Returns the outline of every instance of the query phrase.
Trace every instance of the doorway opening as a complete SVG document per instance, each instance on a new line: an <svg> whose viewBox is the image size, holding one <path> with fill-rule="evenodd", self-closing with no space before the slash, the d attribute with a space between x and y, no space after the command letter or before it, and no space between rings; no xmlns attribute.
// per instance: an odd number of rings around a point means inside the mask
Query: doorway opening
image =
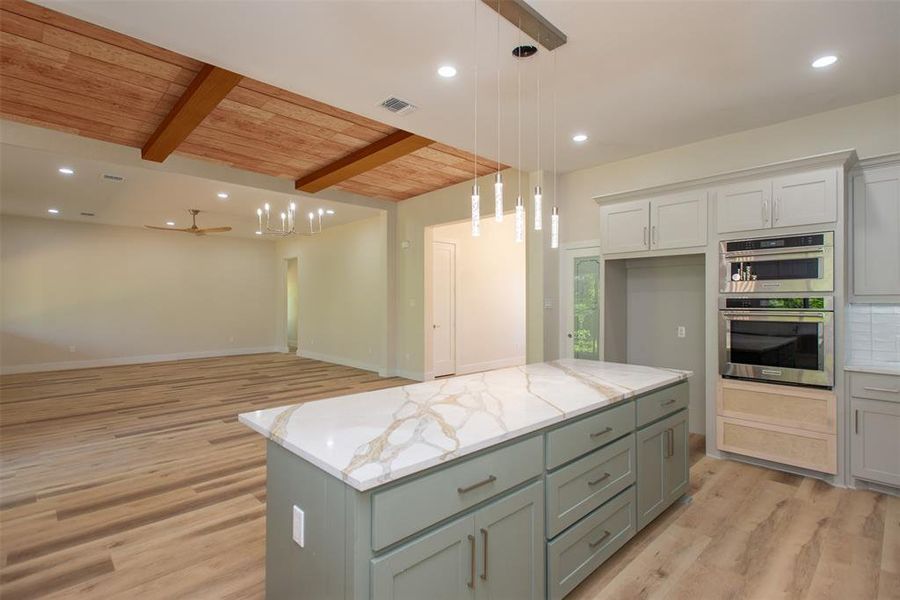
<svg viewBox="0 0 900 600"><path fill-rule="evenodd" d="M285 289L286 287L286 345L289 352L296 353L298 348L299 332L298 333L299 318L298 258L288 258L286 261Z"/></svg>
<svg viewBox="0 0 900 600"><path fill-rule="evenodd" d="M481 236L472 238L470 221L438 225L426 229L425 243L425 362L426 378L472 373L524 364L526 360L525 342L526 338L526 250L524 242L516 243L514 218L510 215L499 223L492 219L481 219Z"/></svg>

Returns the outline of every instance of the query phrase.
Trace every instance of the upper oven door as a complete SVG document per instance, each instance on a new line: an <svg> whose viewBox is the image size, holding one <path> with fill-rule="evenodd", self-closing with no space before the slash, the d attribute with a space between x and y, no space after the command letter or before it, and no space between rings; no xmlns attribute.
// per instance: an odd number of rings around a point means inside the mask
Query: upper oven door
<svg viewBox="0 0 900 600"><path fill-rule="evenodd" d="M821 246L810 249L785 248L739 252L729 252L725 251L723 242L720 265L720 291L726 293L767 292L833 292L833 275L834 267L833 246ZM742 272L756 279L746 280L742 279Z"/></svg>
<svg viewBox="0 0 900 600"><path fill-rule="evenodd" d="M727 376L827 387L833 386L834 358L833 339L833 312L798 311L720 310L720 374Z"/></svg>

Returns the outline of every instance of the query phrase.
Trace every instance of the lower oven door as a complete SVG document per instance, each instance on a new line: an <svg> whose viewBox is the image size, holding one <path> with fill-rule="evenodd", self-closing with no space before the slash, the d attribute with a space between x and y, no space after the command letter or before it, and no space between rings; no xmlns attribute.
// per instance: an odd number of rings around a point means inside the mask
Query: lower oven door
<svg viewBox="0 0 900 600"><path fill-rule="evenodd" d="M834 387L834 354L833 313L826 311L798 311L720 310L719 352L720 374L730 377L825 387Z"/></svg>

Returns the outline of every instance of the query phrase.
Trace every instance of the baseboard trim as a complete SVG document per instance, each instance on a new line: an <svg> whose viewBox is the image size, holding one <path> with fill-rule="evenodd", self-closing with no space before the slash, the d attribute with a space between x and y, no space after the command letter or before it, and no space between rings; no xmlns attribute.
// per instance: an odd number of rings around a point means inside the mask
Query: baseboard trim
<svg viewBox="0 0 900 600"><path fill-rule="evenodd" d="M381 377L387 377L387 372L384 366L378 365L344 357L331 355L299 348L296 353L298 357L311 359L360 369L375 372Z"/></svg>
<svg viewBox="0 0 900 600"><path fill-rule="evenodd" d="M483 362L457 366L456 375L468 374L510 367L518 366L526 364L526 356L517 356Z"/></svg>
<svg viewBox="0 0 900 600"><path fill-rule="evenodd" d="M395 376L403 378L421 382L426 380L426 376L421 372L403 369L394 369L393 373ZM429 378L433 379L433 375Z"/></svg>
<svg viewBox="0 0 900 600"><path fill-rule="evenodd" d="M75 361L66 361L47 363L36 363L0 367L0 374L13 374L83 369L173 361L182 360L268 353L286 352L285 348L277 346L241 348L152 355L146 355Z"/></svg>

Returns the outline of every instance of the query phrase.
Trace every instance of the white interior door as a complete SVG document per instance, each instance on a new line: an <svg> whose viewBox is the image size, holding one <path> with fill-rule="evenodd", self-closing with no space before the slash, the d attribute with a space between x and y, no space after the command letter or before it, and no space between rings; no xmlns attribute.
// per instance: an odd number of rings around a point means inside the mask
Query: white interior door
<svg viewBox="0 0 900 600"><path fill-rule="evenodd" d="M433 373L435 377L453 374L456 370L455 330L455 245L447 242L433 242L432 294L433 332L432 338L433 348Z"/></svg>
<svg viewBox="0 0 900 600"><path fill-rule="evenodd" d="M602 287L600 279L600 248L588 248L568 249L563 252L562 287L560 296L562 300L561 313L561 336L560 351L562 357L600 360L600 311Z"/></svg>

